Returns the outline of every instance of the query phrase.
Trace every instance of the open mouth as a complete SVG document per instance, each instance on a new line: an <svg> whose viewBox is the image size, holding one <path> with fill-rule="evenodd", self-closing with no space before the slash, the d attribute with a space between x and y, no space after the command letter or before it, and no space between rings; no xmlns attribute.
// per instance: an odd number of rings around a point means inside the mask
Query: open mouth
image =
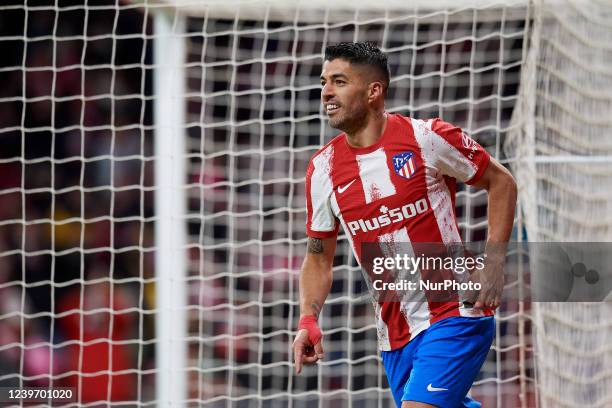
<svg viewBox="0 0 612 408"><path fill-rule="evenodd" d="M328 115L332 114L339 110L340 109L339 105L335 104L327 104L326 107L326 111Z"/></svg>

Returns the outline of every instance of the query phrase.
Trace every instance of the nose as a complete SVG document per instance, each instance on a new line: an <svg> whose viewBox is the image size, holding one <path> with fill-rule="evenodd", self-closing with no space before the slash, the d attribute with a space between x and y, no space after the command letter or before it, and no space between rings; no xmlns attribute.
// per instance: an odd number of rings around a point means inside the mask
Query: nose
<svg viewBox="0 0 612 408"><path fill-rule="evenodd" d="M327 83L326 84L322 86L321 93L321 98L324 102L329 100L334 96L332 84Z"/></svg>

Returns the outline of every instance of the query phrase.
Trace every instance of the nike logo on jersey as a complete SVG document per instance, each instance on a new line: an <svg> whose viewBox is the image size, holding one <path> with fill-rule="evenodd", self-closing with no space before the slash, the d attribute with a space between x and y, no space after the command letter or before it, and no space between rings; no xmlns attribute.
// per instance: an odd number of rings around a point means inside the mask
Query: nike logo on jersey
<svg viewBox="0 0 612 408"><path fill-rule="evenodd" d="M443 388L441 388L433 387L431 383L427 386L427 390L431 392L443 391L447 391L449 389Z"/></svg>
<svg viewBox="0 0 612 408"><path fill-rule="evenodd" d="M353 179L352 181L347 184L343 186L339 186L338 189L338 193L341 194L349 188L356 180L357 179Z"/></svg>

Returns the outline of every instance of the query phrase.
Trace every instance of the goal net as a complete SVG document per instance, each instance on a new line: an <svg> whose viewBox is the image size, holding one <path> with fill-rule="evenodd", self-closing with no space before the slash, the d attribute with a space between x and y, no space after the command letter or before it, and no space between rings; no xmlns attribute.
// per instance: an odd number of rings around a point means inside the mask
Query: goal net
<svg viewBox="0 0 612 408"><path fill-rule="evenodd" d="M304 178L309 157L337 133L327 125L318 97L324 46L342 41L374 41L388 54L392 74L386 110L419 118L440 117L463 128L516 175L522 190L513 240L611 240L609 135L611 8L602 1L510 1L323 2L239 1L98 1L0 4L0 71L7 78L0 95L2 147L0 157L0 291L0 387L73 387L77 400L53 405L196 405L204 407L393 407L379 355L369 296L346 237L339 236L332 290L319 319L325 334L325 360L295 376L290 349L299 315L297 281L306 246ZM471 393L487 407L609 405L612 352L606 342L612 325L604 304L529 305L509 296L498 312L497 337ZM463 240L480 241L486 238L486 193L461 185L457 197L457 214ZM520 277L507 283L511 292L522 284Z"/></svg>
<svg viewBox="0 0 612 408"><path fill-rule="evenodd" d="M529 24L526 7L454 7L448 3L432 9L385 3L386 8L373 8L361 2L357 8L347 3L279 7L245 2L225 8L192 9L183 26L186 44L186 124L191 184L189 188L191 241L194 245L189 273L194 279L199 304L190 317L195 333L191 358L195 366L189 384L192 398L207 401L206 406L296 406L384 407L393 405L377 350L376 333L369 297L346 238L340 237L334 269L334 285L319 320L325 332L326 359L300 376L293 375L291 345L298 317L297 278L306 247L304 177L309 158L336 133L327 124L321 109L319 77L325 45L346 41L375 41L388 53L392 78L386 109L421 118L439 116L466 129L503 162L502 145L516 100L524 51L522 46ZM500 312L500 333L473 392L488 405L514 406L528 400L530 391L528 351L524 333L526 324L515 303ZM486 194L466 188L457 197L463 239L474 241L486 238Z"/></svg>
<svg viewBox="0 0 612 408"><path fill-rule="evenodd" d="M529 54L522 70L520 101L515 108L513 123L517 124L506 140L506 151L517 159L509 162L521 188L519 200L525 216L524 224L530 241L583 242L608 242L612 240L612 147L610 114L612 98L612 47L612 6L609 2L547 1L536 2ZM608 295L607 302L577 303L535 302L532 313L536 354L536 376L540 407L570 407L577 406L604 407L612 405L612 350L609 339L612 334L612 298ZM583 259L594 270L609 271L612 258L608 255L589 253L590 244L581 244L579 252L571 249L579 245L564 246L568 254ZM599 283L610 294L611 285L604 281Z"/></svg>

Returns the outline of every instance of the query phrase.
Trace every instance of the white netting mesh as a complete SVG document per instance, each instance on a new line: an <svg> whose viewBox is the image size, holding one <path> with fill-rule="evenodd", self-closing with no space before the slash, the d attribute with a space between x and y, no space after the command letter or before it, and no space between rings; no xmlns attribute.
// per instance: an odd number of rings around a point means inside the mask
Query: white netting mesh
<svg viewBox="0 0 612 408"><path fill-rule="evenodd" d="M157 404L155 378L186 378L190 403L206 407L390 406L391 400L377 353L373 319L361 278L344 236L340 238L334 270L335 283L320 320L326 332L326 361L296 378L289 360L297 313L297 275L305 247L304 173L309 157L334 134L320 111L318 79L325 45L339 41L374 40L389 54L392 80L387 109L418 117L439 116L466 129L498 159L511 166L524 186L521 197L529 238L572 233L583 239L609 239L609 189L600 189L588 205L576 198L608 182L610 169L603 163L576 168L574 164L520 164L519 157L562 154L609 155L610 146L601 135L608 131L609 89L609 11L606 6L555 8L553 15L514 2L474 2L464 5L446 1L416 2L420 7L391 2L376 9L313 3L276 9L280 2L227 2L223 10L188 1L173 9L151 2L143 5L104 0L0 5L0 71L5 79L0 94L0 201L0 386L76 386L80 405ZM161 372L155 354L156 284L154 222L168 215L155 212L153 167L164 152L153 152L154 106L163 98L152 79L166 64L151 52L161 36L184 43L184 61L177 61L185 75L185 95L171 101L185 111L185 122L171 126L176 138L185 137L186 151L179 159L186 164L185 184L175 188L186 193L188 244L174 255L188 257L186 307L175 315L188 321L187 332L175 335L187 343L187 366L178 373ZM472 392L486 407L534 406L529 310L511 299L499 311L497 339ZM585 355L579 375L550 377L542 363L538 372L544 399L575 405L582 401L602 406L611 401L602 393L609 381L609 347L603 346L599 367L586 349L567 356L541 351L539 360L553 364ZM465 240L480 241L486 236L485 193L463 188L457 196L459 224ZM533 14L537 29L528 71L523 68ZM154 15L168 18L170 32L154 31ZM545 330L537 314L538 330L556 334L583 321ZM602 327L610 328L609 313L592 313ZM552 350L546 336L537 336L541 350ZM507 158L502 148L508 135L514 135ZM584 222L584 212L569 214L579 208L601 222Z"/></svg>
<svg viewBox="0 0 612 408"><path fill-rule="evenodd" d="M155 405L155 376L165 379L187 378L189 400L204 406L389 406L390 398L377 352L371 312L345 238L341 238L335 268L336 281L321 320L326 330L327 360L297 379L290 364L290 345L296 322L296 278L305 247L303 177L309 156L333 134L320 111L318 79L324 45L340 41L373 39L389 53L393 79L387 107L416 117L440 116L465 128L503 162L500 148L516 101L528 15L524 7L441 8L423 11L412 8L344 12L342 20L333 9L294 9L289 15L264 6L257 17L237 10L231 17L203 13L190 18L180 10L102 1L91 4L2 5L2 72L8 78L0 96L3 122L1 234L2 256L0 331L0 386L76 386L80 405L135 403ZM186 162L185 187L189 204L187 306L176 317L188 316L188 333L176 335L188 342L187 368L178 373L161 373L155 355L155 283L153 222L166 216L153 208L153 166L164 152L152 153L153 107L163 97L151 88L153 75L167 64L159 58L155 64L150 53L157 37L152 28L154 14L167 14L172 32L163 35L185 42L186 95L174 103L185 108L187 122L174 125L176 137L186 136ZM516 405L518 390L529 391L524 317L513 304L501 311L498 338L473 392L488 405ZM463 238L476 241L485 237L485 194L463 189L457 199Z"/></svg>
<svg viewBox="0 0 612 408"><path fill-rule="evenodd" d="M345 237L340 238L334 271L335 282L320 321L326 330L326 361L297 378L293 373L290 348L297 315L297 275L305 249L304 175L309 157L334 135L321 112L318 81L325 45L342 41L369 40L377 42L389 55L392 78L387 109L419 117L441 116L471 132L495 156L504 161L500 149L517 96L527 16L526 8L456 8L422 11L410 7L397 11L354 11L349 19L338 21L333 10L299 9L277 21L274 9L262 9L254 19L238 8L230 18L190 17L187 26L188 127L191 170L190 208L195 217L190 218L192 301L199 307L190 318L196 335L190 345L193 371L189 384L192 397L210 401L204 406L229 406L242 400L245 406L298 406L390 406L391 401L377 354L372 312L359 273ZM530 398L524 322L516 304L509 304L500 314L499 337L473 392L489 406L513 406ZM465 189L458 194L458 210L463 237L468 240L482 240L486 233L485 193Z"/></svg>
<svg viewBox="0 0 612 408"><path fill-rule="evenodd" d="M0 386L72 386L78 391L81 406L100 401L151 401L154 384L154 341L152 334L154 300L149 291L153 278L153 172L150 71L151 57L146 12L105 0L87 6L82 2L6 2L0 3L0 70L3 84L0 93L0 186Z"/></svg>
<svg viewBox="0 0 612 408"><path fill-rule="evenodd" d="M612 128L610 116L612 105L612 6L608 2L544 1L537 2L534 11L535 20L530 54L523 72L521 105L515 112L517 122L524 126L508 139L508 152L523 159L514 163L512 167L521 187L520 200L525 216L525 224L530 241L574 241L591 242L612 240ZM534 321L536 328L536 351L538 390L542 407L579 406L606 407L612 405L612 350L609 339L612 335L612 303L540 303L534 305ZM589 268L608 271L612 259L600 256L585 258Z"/></svg>

